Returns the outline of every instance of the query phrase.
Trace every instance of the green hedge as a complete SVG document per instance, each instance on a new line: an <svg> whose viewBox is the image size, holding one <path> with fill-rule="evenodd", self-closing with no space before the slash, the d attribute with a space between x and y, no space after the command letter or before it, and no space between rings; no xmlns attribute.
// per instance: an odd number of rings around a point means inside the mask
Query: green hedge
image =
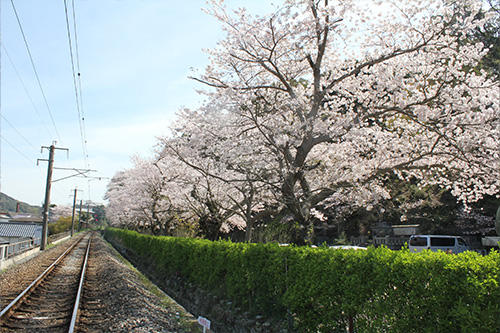
<svg viewBox="0 0 500 333"><path fill-rule="evenodd" d="M228 299L248 311L286 319L287 312L293 314L295 329L302 331L326 332L345 331L350 317L354 320L356 331L364 332L498 332L500 325L500 300L499 277L500 257L497 251L485 257L473 252L451 255L440 252L426 252L415 254L408 251L392 251L385 248L371 248L367 251L335 250L326 247L314 248L289 246L281 247L275 244L253 244L224 241L215 242L188 238L158 237L142 235L135 232L108 228L105 233L107 238L121 239L123 245L140 255L151 258L159 270L181 275L189 281L205 289Z"/></svg>

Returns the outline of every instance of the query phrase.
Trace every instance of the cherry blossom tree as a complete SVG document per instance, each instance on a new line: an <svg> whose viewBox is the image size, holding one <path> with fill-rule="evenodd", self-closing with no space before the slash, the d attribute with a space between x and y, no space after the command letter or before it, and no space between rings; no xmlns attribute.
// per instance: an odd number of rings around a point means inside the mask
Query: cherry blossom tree
<svg viewBox="0 0 500 333"><path fill-rule="evenodd" d="M170 234L174 222L180 214L176 199L179 194L179 186L176 182L178 175L176 168L168 165L165 156L147 159L136 156L132 158L134 168L117 173L108 186L106 197L109 201L107 215L113 225L123 225L135 229L142 227L148 228L154 234Z"/></svg>
<svg viewBox="0 0 500 333"><path fill-rule="evenodd" d="M220 113L230 113L239 119L239 127L233 130L235 136L244 133L250 138L246 145L254 162L264 160L257 154L262 151L273 166L272 178L278 180L280 200L294 216L296 221L309 229L307 240L312 241L311 210L319 204L331 206L347 202L368 207L379 200L390 196L383 182L390 174L397 174L401 179L416 178L422 186L436 184L450 189L459 200L468 202L499 193L499 85L478 69L478 63L488 51L488 45L470 42L465 32L481 27L488 16L481 20L473 19L480 8L479 1L351 1L287 0L274 14L255 18L242 9L232 12L226 9L221 1L213 1L209 12L224 24L227 37L209 52L212 63L197 80L212 88L205 92L212 104L226 103Z"/></svg>
<svg viewBox="0 0 500 333"><path fill-rule="evenodd" d="M68 205L59 205L55 206L49 207L49 223L55 222L64 217L72 216L73 207Z"/></svg>
<svg viewBox="0 0 500 333"><path fill-rule="evenodd" d="M275 208L271 210L270 205L277 202L271 197L275 191L271 191L273 184L277 182L270 177L275 173L270 170L272 156L265 156L261 150L258 154L250 147L255 147L255 138L250 138L247 132L241 130L240 119L229 112L220 112L224 106L217 102L216 105L210 104L197 111L183 110L178 114L178 118L172 127L175 139L163 137L160 141L165 154L175 155L185 166L184 182L188 187L190 182L192 190L190 198L192 210L196 212L200 221L200 227L209 238L217 238L219 231L224 224L229 227L246 228L246 240L251 241L254 222L265 216L276 212ZM252 145L248 146L249 141Z"/></svg>
<svg viewBox="0 0 500 333"><path fill-rule="evenodd" d="M389 185L394 176L422 187L442 186L464 203L476 201L487 195L499 195L499 82L481 70L480 62L490 47L469 37L491 18L487 14L475 15L481 10L480 2L464 0L448 1L350 1L286 0L275 13L262 17L252 17L243 9L232 12L226 9L221 1L213 1L209 12L224 24L227 37L209 52L212 62L203 75L194 78L207 86L207 102L196 111L182 110L172 128L173 137L162 137L153 159L134 159L134 168L117 173L108 187L108 217L115 223L145 225L160 233L169 233L177 221L198 220L205 237L215 239L223 227L246 227L246 240L251 241L253 224L264 216L276 216L277 212L285 212L283 223L299 223L305 240L312 242L314 235L313 217L318 219L324 209L363 207L367 209L390 197Z"/></svg>
<svg viewBox="0 0 500 333"><path fill-rule="evenodd" d="M124 227L129 229L138 230L140 218L137 215L134 209L133 202L133 198L130 194L131 192L131 188L132 170L124 170L116 173L108 184L106 193L104 199L109 201L106 207L106 214L111 226L118 227Z"/></svg>

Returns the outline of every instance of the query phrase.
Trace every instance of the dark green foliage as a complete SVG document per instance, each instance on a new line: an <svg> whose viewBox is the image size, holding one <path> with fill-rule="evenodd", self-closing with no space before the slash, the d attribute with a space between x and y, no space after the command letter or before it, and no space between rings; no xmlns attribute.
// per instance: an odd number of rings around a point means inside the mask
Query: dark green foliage
<svg viewBox="0 0 500 333"><path fill-rule="evenodd" d="M17 204L17 203L21 203L19 209L21 213L39 214L40 213L42 208L37 206L32 206L28 204L23 202L19 202L19 201L11 197L10 197L3 193L1 193L0 196L0 211L16 212Z"/></svg>
<svg viewBox="0 0 500 333"><path fill-rule="evenodd" d="M94 212L94 217L93 215L95 222L93 222L97 225L102 225L106 224L105 206L103 205L96 205L98 206L93 206L92 209Z"/></svg>
<svg viewBox="0 0 500 333"><path fill-rule="evenodd" d="M500 0L487 0L486 10L493 14L493 15L486 23L482 29L477 29L471 33L471 39L474 41L481 42L488 48L488 52L481 61L480 66L490 72L494 79L500 80ZM478 16L478 18L483 18L486 12L481 12Z"/></svg>
<svg viewBox="0 0 500 333"><path fill-rule="evenodd" d="M49 224L48 227L48 231L49 235L52 235L65 232L66 231L70 230L72 222L72 217L61 217L57 222Z"/></svg>
<svg viewBox="0 0 500 333"><path fill-rule="evenodd" d="M108 228L105 237L120 239L123 245L141 255L151 258L158 268L179 275L205 289L234 302L248 311L286 319L287 309L293 316L296 330L303 332L322 332L345 331L351 317L357 332L497 332L500 324L499 302L500 298L499 278L500 256L498 252L493 252L485 257L473 252L451 255L440 252L411 253L407 250L401 251L392 251L385 248L370 248L366 251L336 250L325 247L316 248L291 246L281 247L276 244L233 243L229 241L212 241L183 238L146 236L135 232Z"/></svg>

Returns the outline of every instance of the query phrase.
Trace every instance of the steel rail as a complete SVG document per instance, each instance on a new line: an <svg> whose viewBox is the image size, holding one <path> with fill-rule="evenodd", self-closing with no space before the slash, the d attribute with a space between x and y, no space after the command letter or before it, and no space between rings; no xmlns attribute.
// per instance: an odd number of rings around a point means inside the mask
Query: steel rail
<svg viewBox="0 0 500 333"><path fill-rule="evenodd" d="M83 236L73 244L60 256L37 278L22 292L6 307L0 312L0 322L5 320L8 316L10 312L16 308L21 303L24 298L28 296L31 291L42 282L45 277L65 258L77 244L79 244L83 238Z"/></svg>
<svg viewBox="0 0 500 333"><path fill-rule="evenodd" d="M80 302L85 276L88 259L90 251L91 242L93 234L91 234L87 247L87 248L83 264L82 269L79 285L75 302L69 329L68 331L69 333L73 333L74 332L77 321Z"/></svg>

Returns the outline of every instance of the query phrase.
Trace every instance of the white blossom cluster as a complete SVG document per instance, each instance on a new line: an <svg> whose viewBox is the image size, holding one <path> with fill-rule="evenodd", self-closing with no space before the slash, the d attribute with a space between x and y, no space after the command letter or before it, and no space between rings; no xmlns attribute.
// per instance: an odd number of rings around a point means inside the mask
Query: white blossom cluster
<svg viewBox="0 0 500 333"><path fill-rule="evenodd" d="M482 211L468 207L463 207L459 212L457 217L458 219L458 226L462 228L463 234L470 235L475 235L480 234L483 236L493 233L495 228L494 229L495 222L493 217L484 215ZM471 220L476 222L472 224L467 222Z"/></svg>
<svg viewBox="0 0 500 333"><path fill-rule="evenodd" d="M144 215L134 218L154 225L153 211L161 206L162 220L173 210L179 220L209 216L251 231L251 227L257 219L286 207L297 223L308 224L312 215L322 218L316 207L357 206L371 207L380 200L391 197L386 185L387 177L395 173L402 179L418 179L421 185L440 185L464 202L476 201L486 195L497 195L500 191L500 126L499 85L479 69L478 63L488 50L486 46L469 40L466 32L481 26L489 16L483 20L473 19L480 8L480 1L466 0L453 1L453 7L446 1L437 0L377 1L338 1L286 0L274 14L253 17L244 10L230 11L219 1L213 1L208 12L224 24L226 37L208 52L211 62L203 75L194 78L206 85L207 102L197 110L181 110L172 128L172 136L159 138L156 161L137 161L136 168L118 174L111 183L108 193L110 208L119 219L130 219L125 204ZM120 184L129 182L138 184L127 199ZM150 187L160 186L161 200L154 199Z"/></svg>

